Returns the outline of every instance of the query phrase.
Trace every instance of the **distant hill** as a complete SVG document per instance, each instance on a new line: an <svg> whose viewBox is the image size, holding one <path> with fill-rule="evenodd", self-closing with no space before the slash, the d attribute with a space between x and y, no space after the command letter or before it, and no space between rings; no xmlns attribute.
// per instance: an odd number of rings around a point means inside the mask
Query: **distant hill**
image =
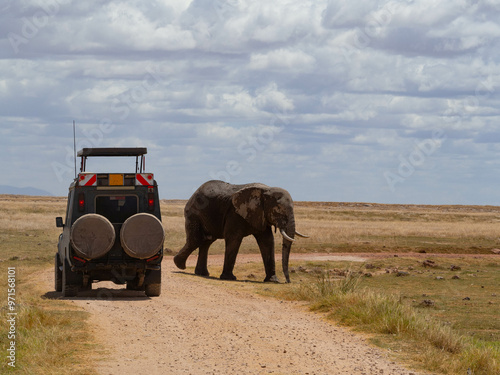
<svg viewBox="0 0 500 375"><path fill-rule="evenodd" d="M19 195L42 196L52 196L53 194L44 190L31 187L21 187L23 188L17 187L4 185L0 185L0 194L10 194Z"/></svg>

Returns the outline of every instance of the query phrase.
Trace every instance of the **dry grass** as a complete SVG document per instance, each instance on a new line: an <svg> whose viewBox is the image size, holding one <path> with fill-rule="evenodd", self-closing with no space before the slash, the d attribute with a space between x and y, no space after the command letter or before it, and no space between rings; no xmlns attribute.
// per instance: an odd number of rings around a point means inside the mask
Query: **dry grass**
<svg viewBox="0 0 500 375"><path fill-rule="evenodd" d="M29 230L46 230L55 228L55 216L64 216L66 208L66 199L54 197L36 197L14 196L4 195L0 197L0 228L3 230L16 230L20 231Z"/></svg>
<svg viewBox="0 0 500 375"><path fill-rule="evenodd" d="M7 361L3 360L0 366L0 373L42 374L41 375L73 373L83 375L95 374L93 363L96 350L93 343L89 328L86 323L87 314L80 310L74 309L69 302L56 300L46 299L43 290L33 282L37 277L41 265L33 265L23 264L18 261L9 261L9 266L16 265L16 338L16 368L7 367ZM1 319L0 324L0 346L7 349L9 341L7 333L9 328L6 319ZM3 305L7 300L7 290L6 279L2 278L0 284L0 299ZM2 267L3 273L7 268Z"/></svg>
<svg viewBox="0 0 500 375"><path fill-rule="evenodd" d="M500 245L500 208L495 207L469 206L406 206L345 203L297 202L295 208L298 230L310 235L311 239L307 241L309 250L332 252L355 252L359 251L380 252L393 251L400 252L419 251L449 253L487 253L491 249Z"/></svg>

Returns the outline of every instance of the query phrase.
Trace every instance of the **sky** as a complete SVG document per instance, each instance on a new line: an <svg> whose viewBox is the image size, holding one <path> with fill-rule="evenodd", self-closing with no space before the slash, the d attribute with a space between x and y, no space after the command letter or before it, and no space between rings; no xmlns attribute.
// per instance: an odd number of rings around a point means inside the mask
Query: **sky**
<svg viewBox="0 0 500 375"><path fill-rule="evenodd" d="M220 179L235 184L258 182L287 189L295 200L422 204L477 204L500 205L500 4L498 0L409 1L285 0L142 1L2 0L0 7L0 152L2 185L40 188L60 197L66 195L74 174L72 122L76 121L76 147L148 147L147 170L154 173L163 199L187 199L205 180ZM103 158L88 161L88 171L126 172L135 169L135 159L120 159L115 163Z"/></svg>

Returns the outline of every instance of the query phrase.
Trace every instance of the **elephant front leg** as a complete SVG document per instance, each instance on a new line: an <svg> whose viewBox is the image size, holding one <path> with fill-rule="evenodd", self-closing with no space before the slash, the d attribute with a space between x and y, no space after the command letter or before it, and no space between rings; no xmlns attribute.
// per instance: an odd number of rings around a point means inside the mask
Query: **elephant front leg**
<svg viewBox="0 0 500 375"><path fill-rule="evenodd" d="M274 238L271 227L269 227L263 232L258 234L254 234L260 250L264 265L266 274L266 279L265 277L264 282L274 282L278 283L279 281L277 278L275 268L275 253Z"/></svg>
<svg viewBox="0 0 500 375"><path fill-rule="evenodd" d="M199 253L197 263L195 270L195 274L201 276L207 277L210 275L208 269L207 265L208 257L208 252L209 248L214 241L205 241L199 248Z"/></svg>
<svg viewBox="0 0 500 375"><path fill-rule="evenodd" d="M226 238L225 243L225 251L223 271L221 275L220 274L220 279L227 280L237 280L233 273L233 271L237 255L242 241L242 237L238 237L236 238L229 238L231 239Z"/></svg>

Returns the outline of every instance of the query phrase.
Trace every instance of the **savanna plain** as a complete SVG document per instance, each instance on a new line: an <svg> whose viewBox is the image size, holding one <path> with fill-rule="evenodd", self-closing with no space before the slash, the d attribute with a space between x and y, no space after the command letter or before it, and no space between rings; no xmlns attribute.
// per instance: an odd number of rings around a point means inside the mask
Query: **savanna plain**
<svg viewBox="0 0 500 375"><path fill-rule="evenodd" d="M240 283L221 283L212 277L200 281L271 299L302 301L319 319L326 318L334 324L345 326L387 352L392 359L418 371L435 374L500 374L500 249L500 206L454 206L386 205L363 203L295 202L297 230L311 237L307 239L298 239L292 247L291 270L291 284L263 284L264 270L254 238L245 238L234 271ZM55 227L55 216L64 216L66 198L0 195L0 304L3 313L0 322L0 340L3 354L9 346L7 314L7 268L16 268L16 368L10 368L4 355L0 359L1 373L40 374L74 373L79 374L96 374L96 363L110 355L109 349L97 344L89 313L41 284L40 275L53 267L53 261L60 229ZM183 246L185 237L183 211L185 201L161 201L163 221L166 233L164 263L172 262L171 256ZM209 270L212 276L220 275L224 242L218 240L209 251ZM281 240L278 233L276 239L277 275L283 279L279 260ZM164 282L162 294L169 294L169 286ZM193 274L194 268L192 263L186 271Z"/></svg>

